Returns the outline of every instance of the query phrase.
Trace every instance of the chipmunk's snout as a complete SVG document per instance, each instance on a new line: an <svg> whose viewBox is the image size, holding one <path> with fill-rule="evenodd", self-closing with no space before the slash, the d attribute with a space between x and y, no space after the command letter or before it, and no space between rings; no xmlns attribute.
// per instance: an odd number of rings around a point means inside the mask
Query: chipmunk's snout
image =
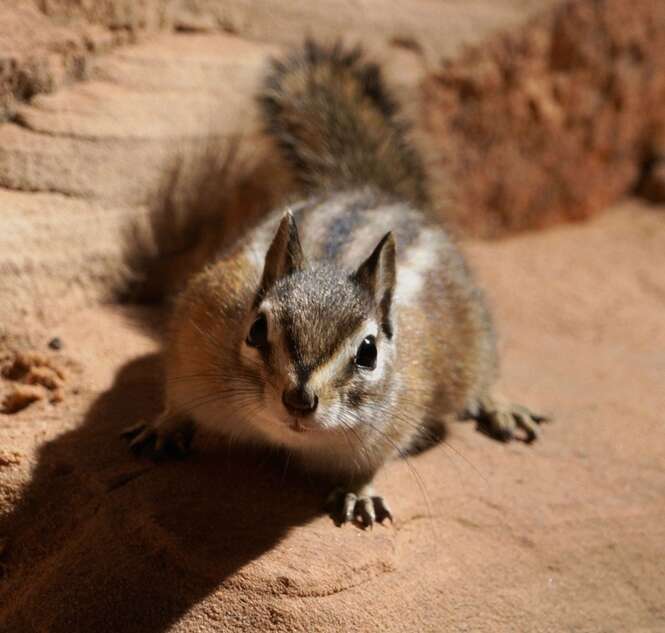
<svg viewBox="0 0 665 633"><path fill-rule="evenodd" d="M282 402L289 413L302 416L308 415L314 412L318 405L318 396L310 389L305 386L300 386L293 388L284 390L282 396Z"/></svg>

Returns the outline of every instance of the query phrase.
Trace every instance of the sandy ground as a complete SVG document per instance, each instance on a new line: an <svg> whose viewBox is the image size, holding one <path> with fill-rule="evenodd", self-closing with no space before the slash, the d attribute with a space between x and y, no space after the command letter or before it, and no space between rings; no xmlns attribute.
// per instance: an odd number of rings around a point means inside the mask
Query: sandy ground
<svg viewBox="0 0 665 633"><path fill-rule="evenodd" d="M665 632L665 438L663 434L665 359L665 218L664 209L628 202L587 224L563 227L493 243L470 242L466 248L491 298L502 337L504 390L512 397L556 416L534 446L497 444L464 422L451 428L448 443L410 461L390 463L377 482L395 509L396 524L364 532L352 526L337 528L320 511L323 487L274 457L242 454L232 447L199 444L190 460L156 464L132 457L116 433L123 425L154 413L159 405L159 347L138 322L158 315L110 306L83 310L54 325L23 369L9 356L0 397L14 389L13 382L28 381L38 400L15 414L0 414L0 631L74 631L510 631ZM63 341L60 352L46 347L52 335Z"/></svg>
<svg viewBox="0 0 665 633"><path fill-rule="evenodd" d="M502 337L504 392L555 417L534 446L497 444L463 422L451 428L447 443L413 460L388 465L377 482L396 513L396 524L364 532L351 526L336 528L320 510L326 489L276 455L257 455L202 440L188 461L155 464L132 456L117 434L121 428L160 409L160 347L144 324L160 322L159 313L107 303L121 267L123 230L144 211L173 154L196 148L211 135L224 139L241 131L253 149L259 123L251 103L268 55L300 41L304 33L363 41L382 63L410 118L421 121L438 198L453 195L460 225L487 235L498 217L503 228L520 228L591 215L634 188L646 163L664 154L655 140L663 120L663 5L654 0L576 0L419 0L418 10L374 0L352 3L273 1L265 12L242 0L166 3L150 0L24 2L0 8L0 45L5 62L0 84L0 632L400 631L665 632L665 317L665 209L627 201L590 222L466 247L491 298Z"/></svg>

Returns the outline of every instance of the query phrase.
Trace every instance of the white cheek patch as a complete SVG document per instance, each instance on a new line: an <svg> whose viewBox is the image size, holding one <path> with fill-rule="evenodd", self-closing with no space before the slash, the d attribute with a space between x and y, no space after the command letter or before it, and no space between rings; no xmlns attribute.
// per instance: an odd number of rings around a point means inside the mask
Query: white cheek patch
<svg viewBox="0 0 665 633"><path fill-rule="evenodd" d="M404 263L398 267L395 298L399 303L411 304L417 301L424 287L427 273L434 269L438 263L437 250L439 239L436 230L428 229L423 231L417 242L407 250Z"/></svg>
<svg viewBox="0 0 665 633"><path fill-rule="evenodd" d="M339 402L336 398L333 402L321 402L321 403L314 414L314 422L323 429L333 429L338 427L338 417L341 411Z"/></svg>
<svg viewBox="0 0 665 633"><path fill-rule="evenodd" d="M365 337L370 336L378 337L379 329L378 323L373 318L363 322L349 338L344 343L333 357L313 372L307 383L316 391L326 387L339 375L354 358L360 344ZM364 370L368 381L375 382L380 380L383 374L384 356L383 346L377 345L377 361L375 370Z"/></svg>

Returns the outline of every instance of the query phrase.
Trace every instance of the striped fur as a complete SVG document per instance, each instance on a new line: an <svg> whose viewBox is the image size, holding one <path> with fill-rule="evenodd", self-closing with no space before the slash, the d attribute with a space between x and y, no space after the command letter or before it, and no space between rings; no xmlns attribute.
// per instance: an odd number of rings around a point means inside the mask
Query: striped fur
<svg viewBox="0 0 665 633"><path fill-rule="evenodd" d="M276 210L239 242L218 253L215 261L192 279L177 300L166 355L167 380L166 411L159 424L185 416L232 439L288 447L307 465L333 475L337 481L367 482L387 458L421 444L436 420L456 414L489 390L496 371L494 336L487 312L461 255L444 230L420 212L427 199L420 161L405 139L405 128L396 118L397 107L383 87L376 67L362 63L358 52L307 44L302 52L274 65L261 97L268 126L295 167L308 192L300 201ZM311 417L296 421L282 403L282 393L295 388L308 389L318 396L319 406ZM376 338L377 360L373 370L356 366L353 359L362 340L369 336ZM248 343L248 333L258 315L266 320L267 344L259 349Z"/></svg>
<svg viewBox="0 0 665 633"><path fill-rule="evenodd" d="M251 441L280 444L294 451L311 467L359 478L368 477L387 457L417 444L431 419L458 413L490 387L495 369L493 334L486 311L459 252L440 228L427 222L422 214L405 204L391 201L369 189L307 199L292 207L308 269L282 279L252 308L266 253L284 212L276 211L245 242L196 279L180 299L171 351L176 360L167 364L173 373L172 408L193 397L189 385L177 382L178 375L200 373L202 367L223 365L226 389L235 384L234 373L240 374L237 390L252 390L255 408L241 409L229 417L227 402L202 407L193 415L200 423L222 433ZM387 226L393 230L397 246L397 280L394 298L395 334L392 341L380 331L377 307L353 281L353 274L385 234ZM314 389L322 402L307 433L296 433L289 427L290 417L281 404L281 393L301 381ZM243 343L256 312L267 312L272 333L270 358L262 358ZM368 334L377 336L380 362L375 373L354 374L351 367L352 353ZM201 357L194 351L202 330L216 345ZM243 261L243 277L254 283L235 285L228 271Z"/></svg>
<svg viewBox="0 0 665 633"><path fill-rule="evenodd" d="M274 60L259 98L269 132L278 142L288 160L292 163L298 178L308 191L334 190L370 185L420 207L427 205L428 197L424 171L420 157L408 140L408 126L400 117L398 104L385 88L378 65L364 61L360 48L346 50L339 43L327 48L309 40L303 48L284 61Z"/></svg>

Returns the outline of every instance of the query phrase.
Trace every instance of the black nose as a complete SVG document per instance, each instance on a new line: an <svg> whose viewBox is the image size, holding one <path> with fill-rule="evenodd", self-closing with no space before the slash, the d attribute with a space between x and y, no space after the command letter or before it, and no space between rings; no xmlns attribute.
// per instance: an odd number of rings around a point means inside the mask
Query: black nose
<svg viewBox="0 0 665 633"><path fill-rule="evenodd" d="M296 388L284 390L282 398L283 403L289 412L301 415L306 415L314 412L318 404L318 397L310 390L305 387L296 387Z"/></svg>

